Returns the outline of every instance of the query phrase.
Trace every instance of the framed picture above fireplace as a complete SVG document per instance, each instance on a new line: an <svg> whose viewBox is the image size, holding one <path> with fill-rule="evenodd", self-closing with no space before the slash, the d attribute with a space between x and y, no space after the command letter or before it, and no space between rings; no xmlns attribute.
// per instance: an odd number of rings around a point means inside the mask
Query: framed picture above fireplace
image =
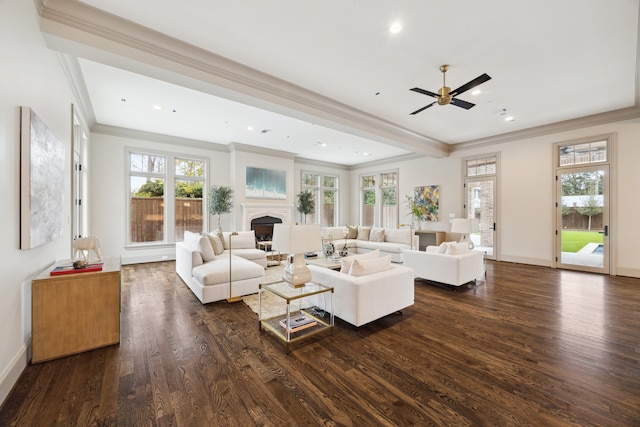
<svg viewBox="0 0 640 427"><path fill-rule="evenodd" d="M251 167L247 167L246 172L245 197L249 199L278 199L282 200L286 199L286 171L282 171Z"/></svg>

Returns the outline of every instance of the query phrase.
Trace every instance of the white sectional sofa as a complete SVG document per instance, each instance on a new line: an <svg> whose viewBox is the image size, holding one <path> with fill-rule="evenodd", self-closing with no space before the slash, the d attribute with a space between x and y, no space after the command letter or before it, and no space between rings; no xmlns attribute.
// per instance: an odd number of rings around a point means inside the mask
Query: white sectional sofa
<svg viewBox="0 0 640 427"><path fill-rule="evenodd" d="M484 274L484 254L479 251L468 250L468 242L445 242L438 246L428 246L425 251L408 250L404 252L404 265L412 269L416 277L422 278L432 281L455 286L460 286L470 282L474 282Z"/></svg>
<svg viewBox="0 0 640 427"><path fill-rule="evenodd" d="M368 260L360 261L360 275L351 274L314 265L309 265L313 281L334 287L333 303L335 316L357 327L401 310L414 304L414 279L412 270L404 266L393 264L387 259L387 268L374 268L370 274L367 270L372 263L378 265L391 256L377 257L377 253L373 254L375 258L369 257ZM325 294L320 294L308 299L321 309L330 310Z"/></svg>
<svg viewBox="0 0 640 427"><path fill-rule="evenodd" d="M380 250L381 255L392 255L392 262L399 263L403 263L403 253L405 250L418 248L419 236L415 235L411 229L399 229L372 227L347 226L341 227L325 227L321 228L321 234L325 241L330 238L337 252L346 245L351 254L359 254L376 250Z"/></svg>
<svg viewBox="0 0 640 427"><path fill-rule="evenodd" d="M176 272L203 304L258 292L258 284L263 281L267 264L266 253L255 248L255 236L253 231L245 232L238 232L237 236L232 236L231 259L231 264L229 258L229 232L223 233L223 240L214 234L202 235L186 231L183 242L176 243ZM229 276L231 272L231 294L229 290Z"/></svg>

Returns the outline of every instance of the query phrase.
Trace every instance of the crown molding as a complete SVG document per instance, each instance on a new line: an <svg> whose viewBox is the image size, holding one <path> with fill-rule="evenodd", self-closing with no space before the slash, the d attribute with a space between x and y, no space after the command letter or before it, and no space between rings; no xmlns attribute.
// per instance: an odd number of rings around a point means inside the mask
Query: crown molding
<svg viewBox="0 0 640 427"><path fill-rule="evenodd" d="M564 121L502 134L494 136L482 138L453 145L451 148L452 153L464 150L527 139L589 127L610 123L620 122L640 117L640 107L635 106L626 108Z"/></svg>
<svg viewBox="0 0 640 427"><path fill-rule="evenodd" d="M183 85L188 78L196 81L195 85L205 83L226 90L228 96L235 96L241 103L251 99L256 106L278 112L411 151L435 157L447 157L450 149L449 145L401 127L385 120L306 89L153 30L139 25L76 0L49 0L41 6L41 29L50 48L79 55L91 50L95 61L101 55L117 62L121 69L128 60L147 65L182 77L179 83Z"/></svg>
<svg viewBox="0 0 640 427"><path fill-rule="evenodd" d="M79 62L77 58L58 52L58 58L64 73L66 76L75 99L76 99L77 107L85 122L85 123L89 129L97 122L90 98Z"/></svg>
<svg viewBox="0 0 640 427"><path fill-rule="evenodd" d="M289 152L280 150L270 149L258 146L250 145L237 142L231 142L228 147L229 147L229 152L242 152L265 155L277 157L282 158L292 159L296 158L296 154Z"/></svg>
<svg viewBox="0 0 640 427"><path fill-rule="evenodd" d="M204 141L191 139L156 133L120 127L101 124L94 124L91 128L91 133L148 141L153 142L170 144L193 148L220 152L229 153L229 147L224 144L215 143Z"/></svg>

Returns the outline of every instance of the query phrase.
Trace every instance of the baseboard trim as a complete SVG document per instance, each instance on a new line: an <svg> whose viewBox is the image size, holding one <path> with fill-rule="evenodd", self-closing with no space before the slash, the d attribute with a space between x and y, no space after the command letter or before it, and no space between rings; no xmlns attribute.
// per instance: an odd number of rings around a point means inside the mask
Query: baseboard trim
<svg viewBox="0 0 640 427"><path fill-rule="evenodd" d="M511 262L515 263L532 265L546 267L553 267L550 260L534 258L514 256L503 255L499 261L507 262Z"/></svg>
<svg viewBox="0 0 640 427"><path fill-rule="evenodd" d="M631 268L617 267L616 270L615 274L618 276L623 276L636 278L640 278L640 269L635 268Z"/></svg>
<svg viewBox="0 0 640 427"><path fill-rule="evenodd" d="M2 373L0 376L0 402L2 402L1 407L3 406L6 399L16 384L20 376L29 363L29 356L30 340L22 346L9 365Z"/></svg>
<svg viewBox="0 0 640 427"><path fill-rule="evenodd" d="M129 256L125 255L121 256L121 265L135 264L168 261L175 260L175 253L172 254L154 255Z"/></svg>

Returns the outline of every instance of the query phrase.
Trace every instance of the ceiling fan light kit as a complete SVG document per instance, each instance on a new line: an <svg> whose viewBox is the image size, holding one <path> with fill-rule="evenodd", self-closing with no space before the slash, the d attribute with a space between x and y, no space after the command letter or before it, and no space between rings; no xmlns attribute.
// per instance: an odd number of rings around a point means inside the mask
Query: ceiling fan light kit
<svg viewBox="0 0 640 427"><path fill-rule="evenodd" d="M455 97L491 79L491 77L485 73L467 83L452 91L450 87L446 86L446 73L449 68L449 64L444 64L439 68L443 75L443 86L439 89L437 94L417 87L410 89L412 91L436 98L436 101L409 114L414 115L428 108L437 103L437 104L442 106L451 104L464 109L469 109L476 105L474 104L457 98Z"/></svg>

